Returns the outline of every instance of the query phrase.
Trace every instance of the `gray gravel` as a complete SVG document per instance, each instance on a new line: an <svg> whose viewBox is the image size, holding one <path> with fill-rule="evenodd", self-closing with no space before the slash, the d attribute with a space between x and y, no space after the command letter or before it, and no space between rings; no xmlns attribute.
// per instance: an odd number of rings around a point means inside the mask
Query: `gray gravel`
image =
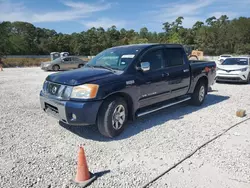
<svg viewBox="0 0 250 188"><path fill-rule="evenodd" d="M39 98L39 92L46 76L51 73L41 71L39 68L12 68L0 73L0 187L77 187L69 181L75 177L78 144L84 144L90 171L95 173L103 172L101 177L89 187L140 187L180 160L199 146L233 124L243 120L235 116L236 109L243 108L250 112L250 99L249 95L250 89L249 85L239 84L215 84L202 107L195 107L184 104L173 107L137 120L129 124L125 132L116 139L108 139L100 135L95 126L77 127L70 127L66 125L59 125L57 120L48 116L40 109ZM154 183L151 187L250 187L250 134L249 130L250 120L234 129L207 146L192 157Z"/></svg>

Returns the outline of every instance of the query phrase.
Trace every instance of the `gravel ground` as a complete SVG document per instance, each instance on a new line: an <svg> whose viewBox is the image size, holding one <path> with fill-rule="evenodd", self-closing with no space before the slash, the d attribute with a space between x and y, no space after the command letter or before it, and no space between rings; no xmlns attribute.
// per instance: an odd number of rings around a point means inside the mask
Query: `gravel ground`
<svg viewBox="0 0 250 188"><path fill-rule="evenodd" d="M44 72L37 68L12 68L0 73L0 187L77 187L69 181L75 177L78 144L85 144L85 151L90 171L102 174L90 187L140 187L182 159L201 145L232 125L246 118L237 118L235 114L237 109L242 108L250 112L250 99L249 95L250 89L249 85L237 84L215 84L202 107L195 107L184 104L173 107L137 120L129 124L124 133L115 139L108 139L100 135L95 126L77 127L70 127L64 124L59 125L57 120L47 115L41 110L39 100L39 92L46 76L51 73ZM250 120L231 130L204 148L200 150L193 156L151 185L153 187L230 187L250 188Z"/></svg>

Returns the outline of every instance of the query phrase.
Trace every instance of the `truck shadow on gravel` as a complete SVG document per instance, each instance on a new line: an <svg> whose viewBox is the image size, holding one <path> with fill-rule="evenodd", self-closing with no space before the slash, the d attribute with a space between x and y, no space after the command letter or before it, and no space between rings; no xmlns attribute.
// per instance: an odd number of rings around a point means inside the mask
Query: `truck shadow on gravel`
<svg viewBox="0 0 250 188"><path fill-rule="evenodd" d="M97 141L106 142L121 140L125 139L138 134L141 132L151 128L162 124L170 120L178 120L182 119L186 115L207 107L210 106L217 104L226 100L230 98L227 96L222 96L214 94L209 94L208 94L202 106L198 107L196 106L192 106L187 103L183 103L151 114L137 119L133 122L128 122L127 126L122 134L115 138L107 138L101 135L98 131L97 126L93 125L85 126L70 126L62 122L58 122L62 127L83 138ZM216 91L213 91L213 93L216 93Z"/></svg>

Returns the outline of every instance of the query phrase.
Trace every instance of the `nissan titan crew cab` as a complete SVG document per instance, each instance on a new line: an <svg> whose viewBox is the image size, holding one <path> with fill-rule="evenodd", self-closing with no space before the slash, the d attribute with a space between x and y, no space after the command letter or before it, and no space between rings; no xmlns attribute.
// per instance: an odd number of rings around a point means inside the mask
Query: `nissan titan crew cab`
<svg viewBox="0 0 250 188"><path fill-rule="evenodd" d="M82 68L75 70L51 74L45 80L40 96L40 101L42 109L47 113L55 117L60 121L70 125L89 125L96 124L101 134L108 137L114 137L119 135L124 129L126 122L134 119L176 104L188 101L195 105L201 105L203 102L210 86L214 83L214 79L216 74L216 66L215 62L195 61L189 61L182 46L175 44L139 44L135 45L120 46L107 49L100 53L91 60Z"/></svg>

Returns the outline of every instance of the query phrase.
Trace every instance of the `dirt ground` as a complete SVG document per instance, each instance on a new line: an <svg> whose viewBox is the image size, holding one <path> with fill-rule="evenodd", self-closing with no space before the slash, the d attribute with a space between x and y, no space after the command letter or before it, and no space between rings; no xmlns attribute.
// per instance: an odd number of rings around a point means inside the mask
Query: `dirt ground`
<svg viewBox="0 0 250 188"><path fill-rule="evenodd" d="M115 187L141 187L182 159L201 145L234 124L250 117L250 85L240 84L216 84L212 87L213 91L209 93L204 104L200 107L189 106L188 104L182 104L147 116L130 123L124 133L115 139L109 139L102 136L98 133L96 126L72 127L58 123L58 121L44 113L40 107L39 94L44 80L50 72L45 72L37 68L6 68L0 75L0 187L66 187L77 187L69 181L75 177L78 147L79 143L85 145L85 151L90 171L101 175L90 187ZM250 188L250 120L235 127L197 152L191 157L154 182L149 187L183 188L187 187L208 188L212 187L225 188ZM235 112L242 107L248 113L247 117L241 118L236 117Z"/></svg>

